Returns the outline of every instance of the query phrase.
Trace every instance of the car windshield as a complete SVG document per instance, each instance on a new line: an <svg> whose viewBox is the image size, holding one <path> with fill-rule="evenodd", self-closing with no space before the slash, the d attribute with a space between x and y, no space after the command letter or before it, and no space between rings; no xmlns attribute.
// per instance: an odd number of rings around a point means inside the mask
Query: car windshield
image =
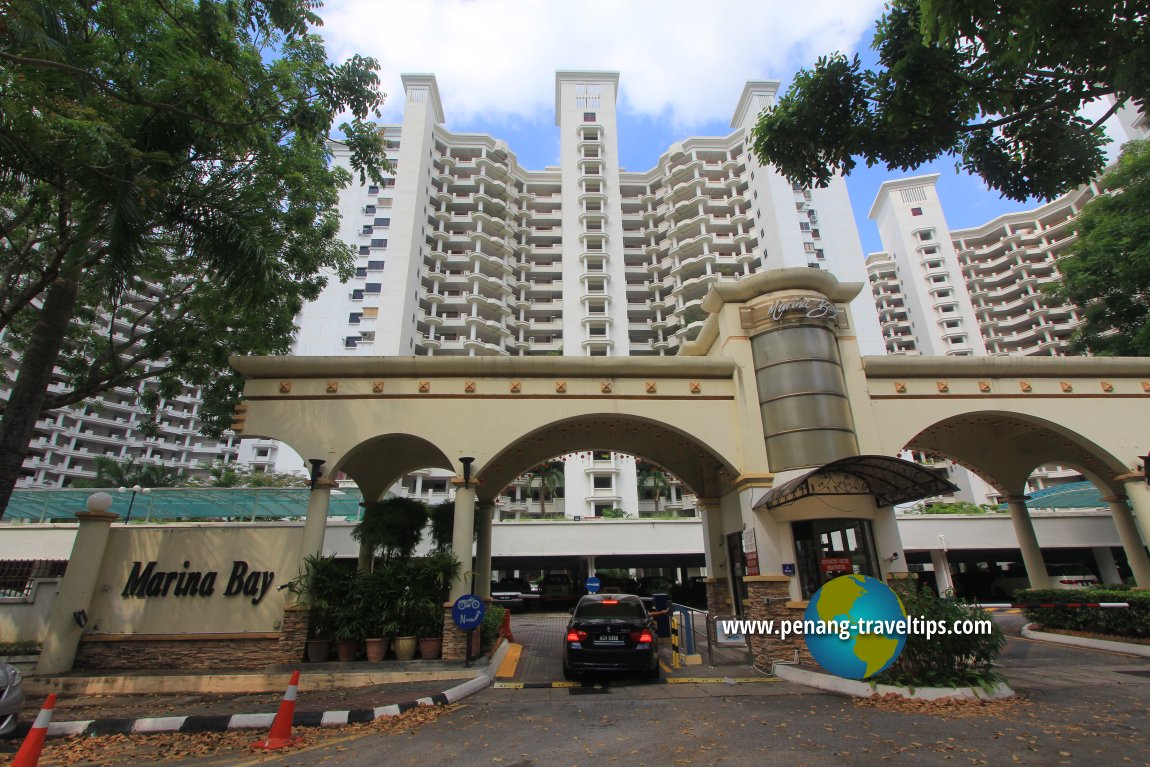
<svg viewBox="0 0 1150 767"><path fill-rule="evenodd" d="M577 619L626 619L645 618L647 614L641 602L630 600L594 600L581 603L574 614Z"/></svg>

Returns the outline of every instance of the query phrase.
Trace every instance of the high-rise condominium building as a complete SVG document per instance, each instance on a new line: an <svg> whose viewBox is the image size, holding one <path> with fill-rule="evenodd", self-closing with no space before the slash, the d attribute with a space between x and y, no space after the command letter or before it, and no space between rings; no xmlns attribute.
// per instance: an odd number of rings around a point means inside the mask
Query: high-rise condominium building
<svg viewBox="0 0 1150 767"><path fill-rule="evenodd" d="M865 281L864 260L845 185L839 178L826 189L797 188L749 152L749 129L775 98L777 82L748 82L735 108L727 136L686 138L668 148L649 171L625 171L620 164L616 110L620 76L611 72L558 72L555 81L555 114L560 133L560 165L535 171L521 167L512 148L490 135L452 133L447 127L434 75L405 75L403 125L382 128L393 149L396 171L383 185L353 185L342 194L343 238L359 247L356 278L348 283L331 282L323 296L303 309L295 352L304 355L537 355L594 356L671 355L699 330L705 315L700 305L710 286L782 266L828 269L843 281ZM588 454L567 459L564 509L568 515L594 515L615 507L636 514L636 481L624 458ZM864 353L881 353L882 345L874 305L864 291L851 306ZM273 445L254 443L269 464L275 460ZM346 154L336 147L336 161L346 163Z"/></svg>

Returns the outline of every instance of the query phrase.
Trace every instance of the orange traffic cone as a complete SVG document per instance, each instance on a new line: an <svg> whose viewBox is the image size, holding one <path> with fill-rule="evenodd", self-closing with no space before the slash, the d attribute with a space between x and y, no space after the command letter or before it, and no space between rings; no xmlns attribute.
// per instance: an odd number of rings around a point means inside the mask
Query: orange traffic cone
<svg viewBox="0 0 1150 767"><path fill-rule="evenodd" d="M511 614L510 610L505 610L502 624L500 629L499 634L507 639L508 642L515 642L512 632L511 625Z"/></svg>
<svg viewBox="0 0 1150 767"><path fill-rule="evenodd" d="M52 692L47 698L36 718L34 723L16 755L11 767L36 767L47 735L47 730L53 714L57 695Z"/></svg>
<svg viewBox="0 0 1150 767"><path fill-rule="evenodd" d="M291 732L300 673L297 669L293 674L290 682L273 722L267 737L252 744L253 748L272 750L291 745L302 738L292 737Z"/></svg>

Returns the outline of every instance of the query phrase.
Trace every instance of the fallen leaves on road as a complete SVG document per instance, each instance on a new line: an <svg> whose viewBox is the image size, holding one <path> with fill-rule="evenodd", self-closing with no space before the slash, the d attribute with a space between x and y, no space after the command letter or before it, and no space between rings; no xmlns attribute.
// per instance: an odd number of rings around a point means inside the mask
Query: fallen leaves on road
<svg viewBox="0 0 1150 767"><path fill-rule="evenodd" d="M1026 703L1019 698L1015 698L989 701L954 697L931 700L909 699L893 693L889 693L868 698L854 699L854 705L858 707L871 708L910 714L923 714L948 718L973 716L1006 717Z"/></svg>
<svg viewBox="0 0 1150 767"><path fill-rule="evenodd" d="M269 753L254 751L250 746L265 733L257 730L235 730L227 732L203 733L173 733L114 735L52 739L45 744L40 763L44 767L70 767L75 764L84 767L111 767L136 762L147 763L203 759L207 757L242 754ZM294 745L279 749L276 753L286 754L310 747L322 746L325 742L376 734L402 735L462 707L455 704L443 706L422 706L392 717L382 717L367 723L318 728L295 728L292 734L300 738ZM9 764L10 760L4 759L0 764Z"/></svg>

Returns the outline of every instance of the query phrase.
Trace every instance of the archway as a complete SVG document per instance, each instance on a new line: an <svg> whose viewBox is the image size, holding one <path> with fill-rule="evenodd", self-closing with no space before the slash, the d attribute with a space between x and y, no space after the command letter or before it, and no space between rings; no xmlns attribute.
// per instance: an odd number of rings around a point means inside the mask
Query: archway
<svg viewBox="0 0 1150 767"><path fill-rule="evenodd" d="M1027 481L1038 468L1053 464L1074 468L1100 489L1107 503L1129 565L1139 585L1150 585L1150 561L1127 502L1123 485L1119 478L1126 470L1122 461L1091 440L1055 422L1028 414L983 410L947 417L922 430L905 445L907 449L947 459L970 470L990 484L1007 505L1028 581L1032 589L1049 586L1050 578L1026 501ZM981 562L977 565L984 571L985 590L1009 594L993 583L1005 581L1007 574L995 571L999 563ZM945 568L946 576L939 579L940 589L948 579L953 584L950 558L944 549L931 551L933 569ZM1099 559L1098 567L1105 570L1107 563Z"/></svg>

